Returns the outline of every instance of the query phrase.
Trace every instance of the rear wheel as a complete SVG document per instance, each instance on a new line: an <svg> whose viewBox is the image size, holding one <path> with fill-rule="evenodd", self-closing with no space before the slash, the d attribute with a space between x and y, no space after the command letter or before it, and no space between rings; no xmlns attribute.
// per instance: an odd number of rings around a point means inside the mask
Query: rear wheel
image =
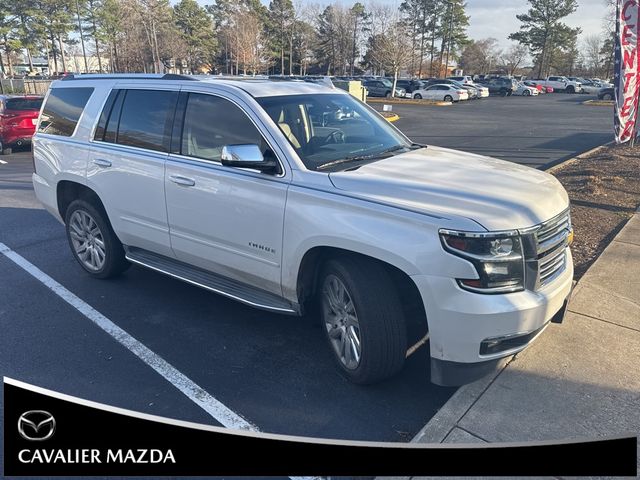
<svg viewBox="0 0 640 480"><path fill-rule="evenodd" d="M613 98L611 94L607 93L602 96L603 101L604 100L612 100Z"/></svg>
<svg viewBox="0 0 640 480"><path fill-rule="evenodd" d="M444 100L446 102L453 102L453 97L450 95L445 95Z"/></svg>
<svg viewBox="0 0 640 480"><path fill-rule="evenodd" d="M386 93L385 96L387 98L391 98L391 93L390 91Z"/></svg>
<svg viewBox="0 0 640 480"><path fill-rule="evenodd" d="M404 363L407 347L407 339L404 315L401 303L395 287L387 271L381 265L366 259L345 257L338 259L329 260L324 266L319 279L318 300L321 307L322 324L335 361L341 373L352 382L360 384L369 384L389 378L400 370Z"/></svg>
<svg viewBox="0 0 640 480"><path fill-rule="evenodd" d="M89 202L83 199L73 200L69 206L65 215L66 232L70 247L74 256L83 269L96 278L108 278L118 275L129 267L129 263L126 259L123 247L110 225L104 212Z"/></svg>
<svg viewBox="0 0 640 480"><path fill-rule="evenodd" d="M414 97L414 99L422 99L422 98L421 94L415 94Z"/></svg>
<svg viewBox="0 0 640 480"><path fill-rule="evenodd" d="M11 147L7 147L3 146L0 142L0 153L3 155L9 155L12 153L12 149Z"/></svg>

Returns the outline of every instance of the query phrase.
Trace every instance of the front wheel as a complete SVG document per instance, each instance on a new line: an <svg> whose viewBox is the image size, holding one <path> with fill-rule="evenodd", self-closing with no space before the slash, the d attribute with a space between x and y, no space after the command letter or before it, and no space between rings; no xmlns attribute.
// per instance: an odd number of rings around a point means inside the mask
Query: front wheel
<svg viewBox="0 0 640 480"><path fill-rule="evenodd" d="M603 100L611 100L613 99L612 95L607 93L608 94L604 94L602 97Z"/></svg>
<svg viewBox="0 0 640 480"><path fill-rule="evenodd" d="M451 95L447 95L444 97L444 101L447 102L453 102L453 97Z"/></svg>
<svg viewBox="0 0 640 480"><path fill-rule="evenodd" d="M322 322L335 361L341 373L352 382L359 384L371 384L391 377L401 369L404 363L407 347L407 339L404 315L401 303L395 287L386 270L376 262L365 259L346 257L328 261L321 272L318 293Z"/></svg>
<svg viewBox="0 0 640 480"><path fill-rule="evenodd" d="M391 96L391 92L387 92L385 95L386 98L391 98L392 94Z"/></svg>
<svg viewBox="0 0 640 480"><path fill-rule="evenodd" d="M532 93L528 90L524 90L523 93L524 96L530 96L531 94Z"/></svg>
<svg viewBox="0 0 640 480"><path fill-rule="evenodd" d="M414 99L422 99L422 98L421 94L415 94L414 97Z"/></svg>
<svg viewBox="0 0 640 480"><path fill-rule="evenodd" d="M123 247L115 234L104 213L89 202L83 199L79 199L72 202L67 209L65 217L66 230L68 241L74 256L83 269L92 276L103 279L118 275L129 267Z"/></svg>
<svg viewBox="0 0 640 480"><path fill-rule="evenodd" d="M566 88L566 92L570 94L576 93L575 92L575 88L573 86L569 86Z"/></svg>

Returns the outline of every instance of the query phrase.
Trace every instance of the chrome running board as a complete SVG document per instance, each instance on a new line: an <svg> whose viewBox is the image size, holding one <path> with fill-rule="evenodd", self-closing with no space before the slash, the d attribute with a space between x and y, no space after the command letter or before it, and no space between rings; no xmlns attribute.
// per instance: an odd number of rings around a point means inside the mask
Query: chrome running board
<svg viewBox="0 0 640 480"><path fill-rule="evenodd" d="M143 249L125 246L126 258L131 262L216 293L253 307L279 313L297 315L299 314L299 310L286 300L272 293L246 285L242 283L185 263L177 260L165 257Z"/></svg>

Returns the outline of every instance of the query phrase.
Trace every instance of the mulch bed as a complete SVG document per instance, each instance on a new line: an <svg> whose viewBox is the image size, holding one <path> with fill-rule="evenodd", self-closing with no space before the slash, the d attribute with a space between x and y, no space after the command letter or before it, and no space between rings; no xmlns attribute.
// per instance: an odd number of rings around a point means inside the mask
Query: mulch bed
<svg viewBox="0 0 640 480"><path fill-rule="evenodd" d="M640 143L635 147L614 145L605 147L557 169L552 172L564 186L570 196L572 221L575 233L575 238L572 248L576 280L580 278L632 216L640 204Z"/></svg>

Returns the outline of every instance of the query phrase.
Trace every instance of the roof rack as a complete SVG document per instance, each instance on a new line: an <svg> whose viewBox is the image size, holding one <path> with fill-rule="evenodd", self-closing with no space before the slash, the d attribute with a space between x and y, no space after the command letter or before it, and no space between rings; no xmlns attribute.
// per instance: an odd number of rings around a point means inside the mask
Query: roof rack
<svg viewBox="0 0 640 480"><path fill-rule="evenodd" d="M168 73L170 74L87 74L77 75L73 74L65 76L60 81L79 80L98 80L102 79L106 80L113 79L125 80L144 79L169 80L183 80L194 81L198 80L196 77L187 75L174 74Z"/></svg>

